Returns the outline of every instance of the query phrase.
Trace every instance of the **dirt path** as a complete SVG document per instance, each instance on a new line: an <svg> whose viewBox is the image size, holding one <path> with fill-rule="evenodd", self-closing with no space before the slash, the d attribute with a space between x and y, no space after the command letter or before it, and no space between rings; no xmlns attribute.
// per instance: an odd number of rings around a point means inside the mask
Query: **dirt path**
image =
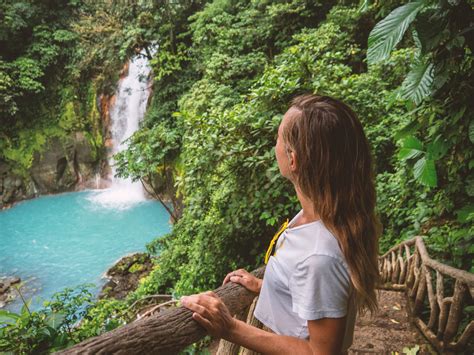
<svg viewBox="0 0 474 355"><path fill-rule="evenodd" d="M356 322L353 345L350 349L350 354L390 354L393 352L403 353L404 348L412 349L418 345L419 349L418 354L436 354L427 341L418 331L416 327L410 322L407 312L406 300L404 294L400 292L381 290L378 297L379 303L379 312L372 318L369 314L359 317Z"/></svg>
<svg viewBox="0 0 474 355"><path fill-rule="evenodd" d="M378 295L379 305L379 311L373 318L368 314L357 318L354 334L354 341L352 346L349 350L349 354L404 354L404 348L415 350L416 345L420 350L409 352L409 354L436 354L425 338L419 333L417 329L409 320L405 296L400 292L380 290ZM219 341L213 341L209 348L211 354L216 354Z"/></svg>

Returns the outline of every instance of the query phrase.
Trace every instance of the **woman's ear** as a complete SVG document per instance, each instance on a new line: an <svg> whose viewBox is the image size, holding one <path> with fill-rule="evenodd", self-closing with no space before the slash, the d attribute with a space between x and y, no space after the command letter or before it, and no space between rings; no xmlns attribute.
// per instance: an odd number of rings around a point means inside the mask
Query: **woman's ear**
<svg viewBox="0 0 474 355"><path fill-rule="evenodd" d="M292 150L290 150L289 155L289 167L291 172L295 172L297 168L297 158L295 152Z"/></svg>

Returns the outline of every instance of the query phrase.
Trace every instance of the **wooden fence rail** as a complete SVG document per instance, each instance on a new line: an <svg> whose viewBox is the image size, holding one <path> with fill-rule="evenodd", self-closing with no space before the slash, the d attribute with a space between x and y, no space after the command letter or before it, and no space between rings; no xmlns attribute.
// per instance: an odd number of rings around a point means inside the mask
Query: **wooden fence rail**
<svg viewBox="0 0 474 355"><path fill-rule="evenodd" d="M205 337L207 333L192 317L193 312L184 307L180 307L159 312L103 334L84 341L72 347L58 353L61 354L163 354L174 354ZM240 314L251 305L256 295L238 284L229 283L213 291L223 300L232 315ZM264 266L252 272L256 277L263 278Z"/></svg>
<svg viewBox="0 0 474 355"><path fill-rule="evenodd" d="M473 346L472 342L474 337L474 319L465 319L464 307L473 304L474 284L474 274L448 266L431 259L427 251L422 238L418 236L394 247L379 258L379 269L383 283L382 288L396 290L404 290L408 299L409 308L415 323L424 335L437 350L443 353L466 351ZM463 331L460 327L467 323ZM444 294L449 290L450 296Z"/></svg>
<svg viewBox="0 0 474 355"><path fill-rule="evenodd" d="M379 258L379 269L382 281L380 288L405 291L414 322L434 347L442 353L458 352L471 349L474 336L474 321L468 319L468 324L462 329L466 321L463 316L464 307L473 304L474 282L474 274L442 264L430 258L421 237L415 237L396 246ZM62 354L153 354L174 354L203 338L206 334L205 330L192 319L192 312L183 307L179 307L159 312L78 344L59 353ZM213 291L225 302L231 313L240 319L246 319L249 323L254 322L252 304L257 296L238 284L229 283ZM239 347L222 340L218 350L219 354L239 354ZM261 279L264 273L264 266L252 272ZM448 290L452 296L444 296ZM251 355L251 351L243 351L247 355Z"/></svg>

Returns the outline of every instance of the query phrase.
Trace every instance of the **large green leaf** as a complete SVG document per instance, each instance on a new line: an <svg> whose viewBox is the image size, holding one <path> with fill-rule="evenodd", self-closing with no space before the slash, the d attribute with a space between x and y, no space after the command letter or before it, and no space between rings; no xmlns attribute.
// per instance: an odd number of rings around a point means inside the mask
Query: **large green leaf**
<svg viewBox="0 0 474 355"><path fill-rule="evenodd" d="M412 68L405 79L402 84L401 92L401 96L406 99L412 100L417 105L423 101L423 99L430 95L432 91L431 88L433 81L434 73L433 68L433 64L427 60L422 59Z"/></svg>
<svg viewBox="0 0 474 355"><path fill-rule="evenodd" d="M434 160L438 160L442 158L447 152L449 148L448 144L443 140L442 136L438 136L436 139L427 146L427 157Z"/></svg>
<svg viewBox="0 0 474 355"><path fill-rule="evenodd" d="M434 162L432 159L428 159L425 157L423 157L417 161L414 166L414 174L415 178L423 184L430 187L437 187L437 175Z"/></svg>
<svg viewBox="0 0 474 355"><path fill-rule="evenodd" d="M424 153L422 144L416 137L412 136L406 136L402 141L402 146L400 150L398 155L399 159L404 160L411 159L419 156L423 154Z"/></svg>
<svg viewBox="0 0 474 355"><path fill-rule="evenodd" d="M368 39L368 44L367 59L369 64L372 64L388 58L391 52L400 41L411 23L412 23L418 13L425 5L423 1L415 1L399 7L394 10L374 27L371 32Z"/></svg>
<svg viewBox="0 0 474 355"><path fill-rule="evenodd" d="M15 323L16 320L21 317L17 314L6 310L0 310L0 323Z"/></svg>

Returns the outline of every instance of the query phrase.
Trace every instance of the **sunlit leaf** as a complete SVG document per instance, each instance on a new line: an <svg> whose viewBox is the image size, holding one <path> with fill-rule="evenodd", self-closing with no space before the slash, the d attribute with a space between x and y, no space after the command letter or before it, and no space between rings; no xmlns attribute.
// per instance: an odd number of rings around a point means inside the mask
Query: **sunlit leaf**
<svg viewBox="0 0 474 355"><path fill-rule="evenodd" d="M402 141L402 146L400 150L398 155L399 159L404 160L415 158L423 154L424 153L423 148L423 144L416 137L412 136L407 136L409 137L405 137Z"/></svg>
<svg viewBox="0 0 474 355"><path fill-rule="evenodd" d="M404 347L402 351L404 354L409 355L416 355L420 349L420 346L418 345L416 345L412 348Z"/></svg>
<svg viewBox="0 0 474 355"><path fill-rule="evenodd" d="M423 154L423 151L418 150L414 149L406 148L401 148L398 155L399 159L404 160L415 158Z"/></svg>

